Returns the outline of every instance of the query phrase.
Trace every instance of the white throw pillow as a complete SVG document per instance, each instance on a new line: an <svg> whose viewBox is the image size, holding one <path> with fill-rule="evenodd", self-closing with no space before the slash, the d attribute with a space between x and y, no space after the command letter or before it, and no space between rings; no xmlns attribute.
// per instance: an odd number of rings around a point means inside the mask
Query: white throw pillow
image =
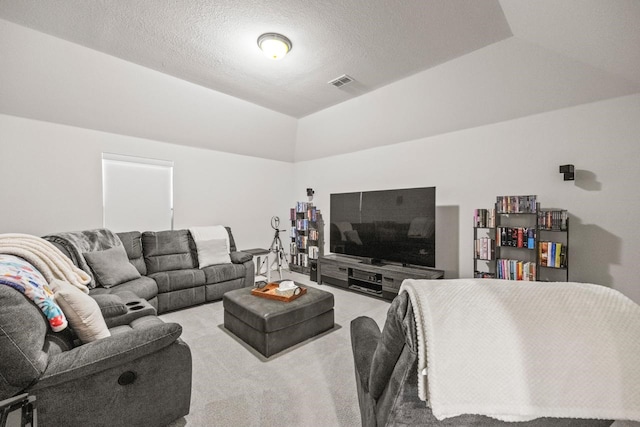
<svg viewBox="0 0 640 427"><path fill-rule="evenodd" d="M84 343L92 342L98 339L109 337L111 335L105 322L99 306L95 300L70 283L59 280L53 280L50 285L54 292L55 301L59 305L72 328L77 334L79 339Z"/></svg>
<svg viewBox="0 0 640 427"><path fill-rule="evenodd" d="M210 240L200 241L196 243L199 266L201 268L217 264L231 263L230 257L225 239L214 239Z"/></svg>

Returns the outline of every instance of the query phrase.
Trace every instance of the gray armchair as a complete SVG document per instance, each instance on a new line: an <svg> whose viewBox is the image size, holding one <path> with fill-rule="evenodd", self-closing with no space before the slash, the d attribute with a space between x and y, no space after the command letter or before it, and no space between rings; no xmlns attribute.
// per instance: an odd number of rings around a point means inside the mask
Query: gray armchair
<svg viewBox="0 0 640 427"><path fill-rule="evenodd" d="M366 317L358 317L351 322L351 338L355 369L357 391L363 427L390 426L426 426L441 427L484 426L499 427L511 425L516 427L602 427L611 425L614 421L559 418L541 418L526 422L510 423L479 415L463 415L438 421L425 403L419 399L417 379L417 338L412 306L405 291L393 300L389 309L385 325L382 332L373 319Z"/></svg>
<svg viewBox="0 0 640 427"><path fill-rule="evenodd" d="M48 328L48 324L40 310L19 292L7 286L0 286L0 400L26 392L37 399L39 426L162 426L189 413L191 390L191 355L188 346L179 338L182 330L179 324L164 322L148 311L149 307L140 310L141 316L124 315L119 317L125 322L110 322L111 337L76 346L70 333L53 333Z"/></svg>

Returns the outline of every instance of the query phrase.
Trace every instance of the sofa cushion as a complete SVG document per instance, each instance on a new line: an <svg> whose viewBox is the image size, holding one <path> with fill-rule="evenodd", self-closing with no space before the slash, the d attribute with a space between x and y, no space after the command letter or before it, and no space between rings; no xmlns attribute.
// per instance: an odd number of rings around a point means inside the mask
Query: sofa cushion
<svg viewBox="0 0 640 427"><path fill-rule="evenodd" d="M417 353L417 343L415 340L415 324L412 307L407 292L401 292L392 302L388 310L386 321L371 362L371 367L369 383L369 390L371 395L374 399L378 399L385 389L394 371L398 359L405 345L406 345L412 353Z"/></svg>
<svg viewBox="0 0 640 427"><path fill-rule="evenodd" d="M43 351L47 329L47 323L41 311L26 297L16 290L8 286L0 286L0 373L0 400L9 398L25 388L36 379L40 377L47 366L48 360L47 353Z"/></svg>
<svg viewBox="0 0 640 427"><path fill-rule="evenodd" d="M146 275L147 273L146 266L143 255L141 233L137 231L131 231L133 232L116 233L122 242L123 246L125 249L130 262L133 264L141 275Z"/></svg>
<svg viewBox="0 0 640 427"><path fill-rule="evenodd" d="M156 281L159 293L164 293L201 286L205 285L205 274L202 270L196 269L186 269L182 270L179 270L154 273L149 276Z"/></svg>
<svg viewBox="0 0 640 427"><path fill-rule="evenodd" d="M67 282L60 280L55 280L50 284L54 290L55 300L59 304L73 329L83 343L86 343L111 336L97 302L92 298Z"/></svg>
<svg viewBox="0 0 640 427"><path fill-rule="evenodd" d="M168 230L170 231L150 232L144 232L142 235L143 252L148 275L159 272L195 268L196 266L191 254L190 241L188 230Z"/></svg>
<svg viewBox="0 0 640 427"><path fill-rule="evenodd" d="M120 297L114 294L101 294L97 295L93 295L93 297L98 304L104 318L106 319L112 317L123 315L127 312L127 308Z"/></svg>
<svg viewBox="0 0 640 427"><path fill-rule="evenodd" d="M82 253L107 249L121 244L120 240L116 234L107 229L94 229L89 230L66 232L62 232L44 236L43 238L60 246L65 248L67 254L69 254L73 263L84 271L91 277L91 282L86 286L89 288L95 288L97 284L92 272Z"/></svg>
<svg viewBox="0 0 640 427"><path fill-rule="evenodd" d="M123 292L131 292L139 297L149 301L156 297L158 293L158 287L156 282L152 278L145 276L140 277L140 278L124 283L112 288L95 288L90 291L90 295L94 296L106 294L113 294L117 295Z"/></svg>
<svg viewBox="0 0 640 427"><path fill-rule="evenodd" d="M230 227L224 227L226 228L229 235L229 248L231 253L237 251L237 247L235 241Z"/></svg>
<svg viewBox="0 0 640 427"><path fill-rule="evenodd" d="M238 264L243 264L253 259L253 255L249 253L245 252L237 251L231 253L230 256L232 262Z"/></svg>
<svg viewBox="0 0 640 427"><path fill-rule="evenodd" d="M103 287L111 287L140 277L140 273L129 261L125 248L121 246L116 246L105 250L83 253L84 257L91 269L98 284Z"/></svg>
<svg viewBox="0 0 640 427"><path fill-rule="evenodd" d="M205 275L206 284L214 284L244 277L247 272L243 264L220 264L218 265L210 266L202 269Z"/></svg>
<svg viewBox="0 0 640 427"><path fill-rule="evenodd" d="M227 264L232 262L228 251L226 239L212 239L210 240L201 241L196 243L198 256L198 264L200 268L220 264Z"/></svg>

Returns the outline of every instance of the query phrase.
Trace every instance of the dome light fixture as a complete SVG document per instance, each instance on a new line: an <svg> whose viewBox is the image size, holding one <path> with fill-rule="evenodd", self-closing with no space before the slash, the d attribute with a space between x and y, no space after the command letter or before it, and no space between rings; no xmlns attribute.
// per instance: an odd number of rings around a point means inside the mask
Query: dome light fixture
<svg viewBox="0 0 640 427"><path fill-rule="evenodd" d="M282 59L292 48L292 42L286 37L277 33L265 33L260 36L257 41L257 44L267 57L276 60Z"/></svg>

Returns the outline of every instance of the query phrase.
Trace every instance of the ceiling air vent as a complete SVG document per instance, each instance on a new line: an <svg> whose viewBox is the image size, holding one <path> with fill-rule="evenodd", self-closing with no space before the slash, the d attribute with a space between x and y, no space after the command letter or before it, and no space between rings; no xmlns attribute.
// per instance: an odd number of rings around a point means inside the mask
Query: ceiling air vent
<svg viewBox="0 0 640 427"><path fill-rule="evenodd" d="M330 84L338 88L346 85L352 82L353 82L353 78L345 74L342 75L328 82Z"/></svg>

